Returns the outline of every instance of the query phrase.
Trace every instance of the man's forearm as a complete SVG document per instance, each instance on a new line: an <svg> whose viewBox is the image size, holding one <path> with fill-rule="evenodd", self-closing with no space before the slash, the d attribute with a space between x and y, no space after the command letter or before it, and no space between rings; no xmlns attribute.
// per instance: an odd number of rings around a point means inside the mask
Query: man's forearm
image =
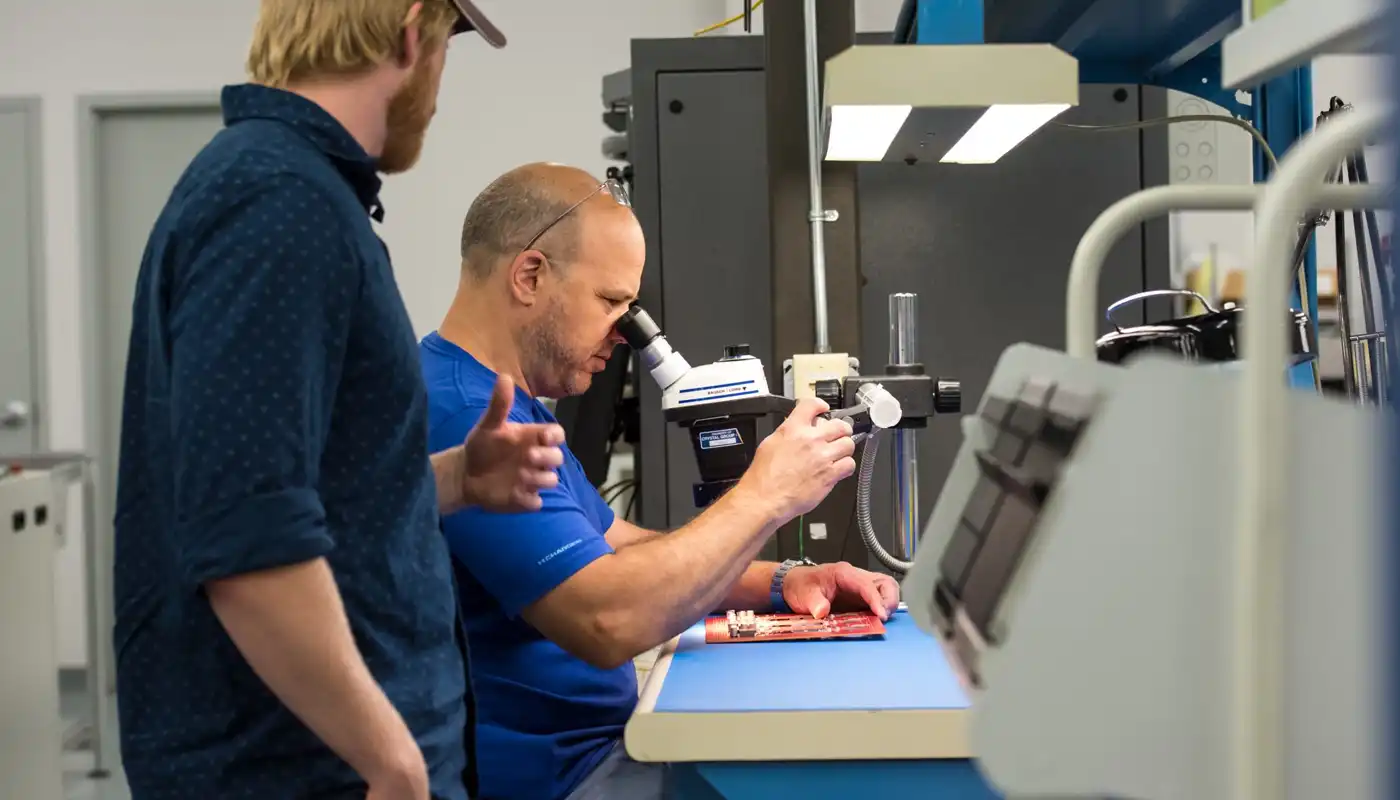
<svg viewBox="0 0 1400 800"><path fill-rule="evenodd" d="M735 489L696 519L671 533L646 539L590 564L584 571L600 571L594 580L580 572L581 586L593 587L548 600L568 608L569 618L582 614L594 621L591 627L564 625L552 630L548 620L559 617L545 609L537 615L527 608L525 618L571 652L595 654L598 662L619 663L670 639L722 604L727 594L780 523L765 500Z"/></svg>
<svg viewBox="0 0 1400 800"><path fill-rule="evenodd" d="M460 511L468 504L464 496L465 476L464 447L458 446L431 455L430 459L435 478L439 513L444 516Z"/></svg>
<svg viewBox="0 0 1400 800"><path fill-rule="evenodd" d="M638 574L653 576L630 583L636 594L626 608L665 623L647 637L650 648L685 630L697 620L722 604L731 586L735 586L777 527L777 522L768 515L761 500L731 492L725 496L731 503L718 503L705 513L670 534L650 539L623 550L618 557L631 562L627 565Z"/></svg>
<svg viewBox="0 0 1400 800"><path fill-rule="evenodd" d="M747 566L728 589L716 610L724 609L767 610L772 607L771 588L772 579L779 565L774 562L756 561ZM619 521L610 528L605 538L615 551L649 542L665 534L645 529Z"/></svg>
<svg viewBox="0 0 1400 800"><path fill-rule="evenodd" d="M368 783L397 781L423 769L422 756L405 723L370 674L354 642L333 576L324 558L307 563L210 582L205 588L214 612L250 666L275 695L329 747L354 768Z"/></svg>
<svg viewBox="0 0 1400 800"><path fill-rule="evenodd" d="M604 536L607 543L616 551L650 541L667 534L642 528L622 520L616 520Z"/></svg>

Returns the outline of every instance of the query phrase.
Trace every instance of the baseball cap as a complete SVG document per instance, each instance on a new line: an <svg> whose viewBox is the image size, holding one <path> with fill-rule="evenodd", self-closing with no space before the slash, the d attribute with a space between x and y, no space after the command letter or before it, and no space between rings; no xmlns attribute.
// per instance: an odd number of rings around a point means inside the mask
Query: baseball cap
<svg viewBox="0 0 1400 800"><path fill-rule="evenodd" d="M499 28L491 22L472 0L451 0L459 13L459 17L452 31L453 35L465 32L476 31L487 43L496 48L503 48L506 44L506 38Z"/></svg>

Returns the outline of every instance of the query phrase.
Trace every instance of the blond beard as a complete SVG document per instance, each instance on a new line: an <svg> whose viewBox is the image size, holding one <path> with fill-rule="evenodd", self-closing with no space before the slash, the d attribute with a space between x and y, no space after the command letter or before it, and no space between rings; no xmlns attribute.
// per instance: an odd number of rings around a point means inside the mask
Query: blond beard
<svg viewBox="0 0 1400 800"><path fill-rule="evenodd" d="M436 90L427 61L420 61L413 73L391 102L387 120L387 135L383 151L378 161L379 170L386 174L400 174L412 168L418 161L421 155L427 130L435 112Z"/></svg>

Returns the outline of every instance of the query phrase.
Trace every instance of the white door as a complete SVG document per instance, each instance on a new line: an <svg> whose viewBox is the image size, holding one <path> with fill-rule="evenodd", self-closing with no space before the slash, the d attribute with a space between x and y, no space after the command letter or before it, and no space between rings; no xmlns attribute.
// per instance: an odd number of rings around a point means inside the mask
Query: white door
<svg viewBox="0 0 1400 800"><path fill-rule="evenodd" d="M112 497L120 429L121 407L135 283L150 231L177 181L192 159L223 125L218 106L211 104L203 107L106 109L97 114L95 125L95 204L96 258L99 320L98 369L100 451L108 498Z"/></svg>
<svg viewBox="0 0 1400 800"><path fill-rule="evenodd" d="M88 391L94 406L96 457L98 464L99 546L106 551L96 555L103 567L99 580L111 580L111 527L125 370L135 283L148 237L176 182L198 151L223 127L218 101L212 99L205 104L173 106L169 103L131 104L93 108L91 173L85 184L95 195L85 205L94 216L91 229L95 235L90 263L95 274L89 274L95 301L94 385ZM112 618L110 603L102 603L100 635L110 645ZM105 597L111 586L100 587Z"/></svg>
<svg viewBox="0 0 1400 800"><path fill-rule="evenodd" d="M40 375L38 287L40 242L39 173L39 107L37 102L0 99L0 456L27 455L44 447L39 426Z"/></svg>

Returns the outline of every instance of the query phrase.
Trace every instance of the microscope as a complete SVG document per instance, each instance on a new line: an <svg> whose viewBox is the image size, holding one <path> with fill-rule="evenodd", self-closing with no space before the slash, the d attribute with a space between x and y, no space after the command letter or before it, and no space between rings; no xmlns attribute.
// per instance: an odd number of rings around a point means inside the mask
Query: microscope
<svg viewBox="0 0 1400 800"><path fill-rule="evenodd" d="M771 393L762 362L743 344L727 345L720 360L694 367L670 345L658 326L641 306L633 304L617 323L617 330L640 356L641 363L661 389L664 418L688 431L701 479L692 489L696 508L707 507L737 482L752 461L758 445L758 419L773 414L788 415L796 405L795 399ZM881 430L905 427L922 427L932 414L961 408L957 384L925 376L919 366L892 367L889 374L866 376L853 374L842 379L816 381L813 391L831 410L824 416L848 420L859 440Z"/></svg>
<svg viewBox="0 0 1400 800"><path fill-rule="evenodd" d="M786 414L795 406L791 399L770 393L762 362L750 353L747 345L726 346L721 360L693 368L680 353L673 349L651 316L634 303L616 324L617 330L639 355L641 363L662 390L664 419L688 430L701 478L692 488L696 508L705 508L736 483L752 461L758 443L757 422L761 418L774 413Z"/></svg>

